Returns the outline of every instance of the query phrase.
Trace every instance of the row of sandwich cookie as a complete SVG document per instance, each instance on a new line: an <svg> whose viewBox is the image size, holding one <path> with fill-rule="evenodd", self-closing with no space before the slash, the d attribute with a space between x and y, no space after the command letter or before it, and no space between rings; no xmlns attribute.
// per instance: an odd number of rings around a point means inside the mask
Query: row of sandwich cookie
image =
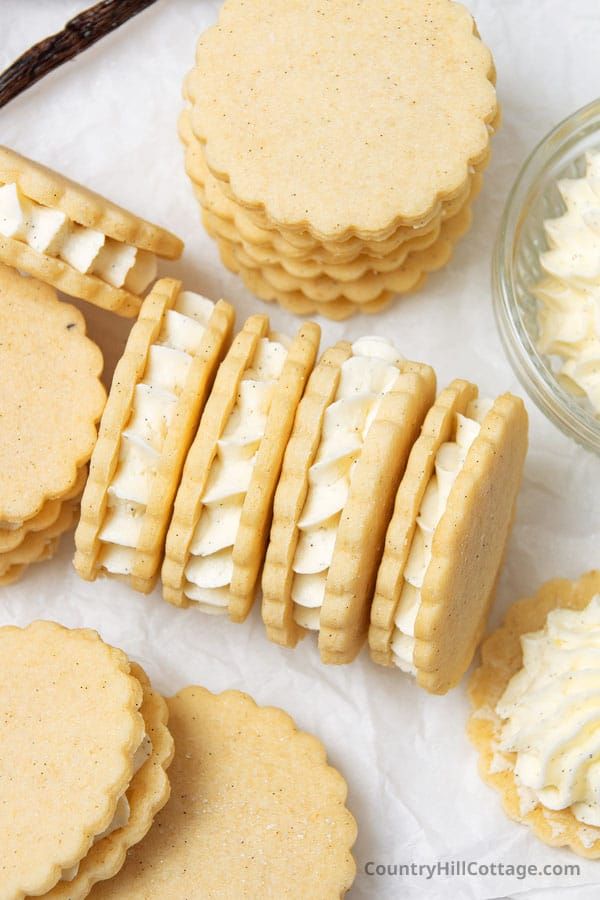
<svg viewBox="0 0 600 900"><path fill-rule="evenodd" d="M217 23L199 38L194 67L183 84L186 103L178 128L185 147L185 167L200 205L205 228L217 242L224 265L240 274L247 287L264 300L275 300L293 312L341 319L358 312L375 312L390 302L392 296L420 288L428 273L446 265L456 242L470 226L472 204L490 155L490 140L499 120L493 61L466 9L448 0L436 0L425 8L419 0L404 0L390 4L309 3L293 6L283 0L254 3L226 0ZM361 92L370 102L357 105L356 72L361 71Z"/></svg>
<svg viewBox="0 0 600 900"><path fill-rule="evenodd" d="M350 663L368 638L374 659L415 673L423 686L441 693L456 683L468 666L480 636L509 533L527 445L527 418L522 402L508 393L490 403L479 398L476 386L458 379L436 397L436 377L430 366L404 360L386 338L365 337L327 349L317 363L319 327L306 322L292 338L270 332L266 316L251 316L228 348L233 312L223 300L216 305L182 290L178 281L162 280L146 299L115 374L92 459L76 536L75 567L82 577L118 576L140 591L151 591L161 573L165 599L243 622L253 605L262 578L264 620L269 638L291 648L306 631L317 631L321 658L328 663Z"/></svg>
<svg viewBox="0 0 600 900"><path fill-rule="evenodd" d="M2 425L0 429L0 584L5 585L19 579L30 564L49 558L56 551L60 536L75 525L78 501L85 483L87 467L96 439L96 424L103 410L106 394L100 379L103 361L99 348L86 336L84 317L72 305L59 301L53 289L0 263L0 405Z"/></svg>
<svg viewBox="0 0 600 900"><path fill-rule="evenodd" d="M205 896L308 896L342 897L351 886L356 871L351 851L356 835L356 822L346 806L347 786L342 776L327 764L325 750L317 739L300 731L281 709L258 707L248 695L232 690L216 696L202 687L190 686L166 700L152 687L143 669L89 629L69 629L53 622L37 621L24 628L0 627L0 653L3 663L0 704L9 723L0 746L0 777L2 781L0 879L0 900L42 897L52 900L80 900L88 896L110 900L145 900ZM244 865L232 870L231 860L239 857L239 846L245 847Z"/></svg>
<svg viewBox="0 0 600 900"><path fill-rule="evenodd" d="M170 232L139 217L85 187L7 147L0 146L0 262L33 276L65 293L126 317L136 317L144 295L157 276L158 259L179 259L183 250L183 242Z"/></svg>

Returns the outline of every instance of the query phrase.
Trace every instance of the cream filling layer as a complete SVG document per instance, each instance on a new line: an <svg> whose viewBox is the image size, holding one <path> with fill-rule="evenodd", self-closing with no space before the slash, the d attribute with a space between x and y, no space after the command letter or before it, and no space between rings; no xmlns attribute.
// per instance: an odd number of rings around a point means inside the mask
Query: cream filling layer
<svg viewBox="0 0 600 900"><path fill-rule="evenodd" d="M403 360L390 342L381 337L363 337L353 343L351 356L342 364L339 383L334 400L325 411L318 450L308 473L308 493L298 522L299 536L292 567L294 572L291 593L294 619L300 626L313 630L319 630L321 608L325 594L327 578L333 555L340 518L349 495L353 472L372 424L376 417L383 398L395 385L399 376L398 364Z"/></svg>
<svg viewBox="0 0 600 900"><path fill-rule="evenodd" d="M495 710L503 721L499 746L500 751L516 754L514 775L520 795L528 797L530 809L540 804L550 810L570 809L575 817L586 825L600 828L600 595L596 595L584 610L555 609L549 613L543 630L521 636L523 656L522 668L513 676Z"/></svg>
<svg viewBox="0 0 600 900"><path fill-rule="evenodd" d="M492 405L492 400L474 400L469 405L464 415L456 414L455 434L452 441L442 444L436 454L435 469L427 485L416 522L416 526L403 574L403 582L394 621L392 637L392 654L395 665L406 673L416 674L413 658L415 642L414 632L416 619L421 605L421 590L432 556L432 543L434 531L444 515L452 488L465 463L469 449L480 431L481 425Z"/></svg>
<svg viewBox="0 0 600 900"><path fill-rule="evenodd" d="M131 574L146 509L159 462L179 398L184 388L193 357L199 352L214 305L211 301L193 292L181 291L173 308L166 311L157 340L150 347L142 380L136 385L130 418L121 436L120 456L116 470L108 489L108 501L105 521L98 537L103 544L98 561L109 573L124 575Z"/></svg>
<svg viewBox="0 0 600 900"><path fill-rule="evenodd" d="M574 395L588 400L596 414L600 416L600 152L586 154L586 174L582 178L560 180L558 187L566 207L565 213L558 218L545 220L544 227L550 249L540 255L540 265L549 276L533 289L538 301L539 351L560 359L557 376L562 385Z"/></svg>
<svg viewBox="0 0 600 900"><path fill-rule="evenodd" d="M125 791L119 798L113 819L104 831L93 838L92 846L104 838L105 838L128 823L130 816L130 807ZM132 777L136 774L150 757L152 750L152 743L148 735L144 734L142 741L135 752L133 759L133 770ZM78 863L73 866L62 870L61 881L71 882L75 879L79 871L80 863Z"/></svg>
<svg viewBox="0 0 600 900"><path fill-rule="evenodd" d="M190 547L190 556L185 569L184 595L209 614L226 614L229 601L229 588L233 574L233 550L240 522L244 502L251 480L258 451L263 438L274 393L287 357L289 341L285 336L273 335L259 340L252 359L239 384L236 401L217 446L216 452L201 499L201 510Z"/></svg>
<svg viewBox="0 0 600 900"><path fill-rule="evenodd" d="M0 235L25 243L38 252L61 259L83 274L95 275L116 288L122 288L140 295L157 276L157 260L154 254L111 238L96 230L82 226L72 221L60 210L48 208L24 196L15 183L5 183L0 186Z"/></svg>

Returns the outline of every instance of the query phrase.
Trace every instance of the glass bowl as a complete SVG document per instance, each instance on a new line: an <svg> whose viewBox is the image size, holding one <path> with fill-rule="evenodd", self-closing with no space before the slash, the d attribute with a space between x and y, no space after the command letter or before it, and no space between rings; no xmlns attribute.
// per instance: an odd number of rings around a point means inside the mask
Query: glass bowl
<svg viewBox="0 0 600 900"><path fill-rule="evenodd" d="M577 111L551 131L532 152L521 170L506 203L493 256L492 281L496 319L506 352L520 382L541 411L564 432L590 451L600 454L600 419L594 416L591 407L562 387L555 375L556 360L541 354L536 348L538 334L537 311L538 302L531 291L543 275L538 257L547 248L543 226L544 219L560 216L564 211L564 204L556 186L560 178L579 177L584 174L584 153L595 148L600 150L600 98Z"/></svg>

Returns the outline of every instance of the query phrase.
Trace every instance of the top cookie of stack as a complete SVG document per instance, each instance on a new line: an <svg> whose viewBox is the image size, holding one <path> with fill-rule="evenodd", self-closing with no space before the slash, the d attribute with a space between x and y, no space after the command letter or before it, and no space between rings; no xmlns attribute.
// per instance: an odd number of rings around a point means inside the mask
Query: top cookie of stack
<svg viewBox="0 0 600 900"><path fill-rule="evenodd" d="M446 263L454 242L469 226L471 200L478 189L498 114L491 54L481 42L469 11L450 0L384 0L377 2L258 0L251 4L230 0L222 8L219 23L199 39L195 67L185 81L188 105L180 120L180 134L186 146L186 166L203 209L204 223L218 241L223 261L241 274L248 286L265 299L275 299L297 312L320 312L333 318L380 308L393 295L417 288L426 273Z"/></svg>

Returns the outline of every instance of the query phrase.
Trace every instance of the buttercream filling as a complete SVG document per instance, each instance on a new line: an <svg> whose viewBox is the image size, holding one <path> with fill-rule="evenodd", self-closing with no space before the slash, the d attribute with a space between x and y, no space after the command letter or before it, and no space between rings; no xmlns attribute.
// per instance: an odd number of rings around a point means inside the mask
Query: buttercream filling
<svg viewBox="0 0 600 900"><path fill-rule="evenodd" d="M173 308L165 312L161 329L155 342L150 347L142 380L136 385L130 418L121 436L119 462L108 489L107 509L103 526L99 535L102 546L98 562L110 573L124 575L131 574L149 497L161 455L173 418L178 400L184 388L193 357L199 352L208 323L214 309L214 303L199 295L188 291L181 291Z"/></svg>
<svg viewBox="0 0 600 900"><path fill-rule="evenodd" d="M127 789L119 798L113 818L105 830L93 838L92 846L127 824L130 817L130 806L126 794ZM133 769L132 778L150 757L152 750L152 742L148 735L144 734L142 741L135 752L133 759ZM79 872L80 862L73 866L62 870L61 881L72 882Z"/></svg>
<svg viewBox="0 0 600 900"><path fill-rule="evenodd" d="M75 223L59 210L46 207L24 196L16 184L11 182L0 185L0 234L26 244L36 251L54 257L58 257L82 274L95 275L115 288L123 288L135 294L141 294L156 277L157 261L154 254L116 240L98 231Z"/></svg>
<svg viewBox="0 0 600 900"><path fill-rule="evenodd" d="M276 386L287 357L289 341L285 336L272 335L259 340L251 361L243 373L238 389L236 401L220 438L201 499L201 510L190 547L190 556L186 566L184 592L187 598L209 614L226 614L229 601L229 588L233 575L233 552L245 498L251 481L258 451L263 438Z"/></svg>
<svg viewBox="0 0 600 900"><path fill-rule="evenodd" d="M540 264L548 276L533 290L538 300L539 351L557 358L556 375L561 384L575 396L587 399L596 414L600 415L600 152L586 154L586 174L583 178L562 180L557 183L567 211L562 216L544 221L544 228L550 249L540 255Z"/></svg>
<svg viewBox="0 0 600 900"><path fill-rule="evenodd" d="M544 629L521 636L523 657L521 669L512 677L496 707L496 712L503 721L498 749L501 753L512 754L507 767L512 768L520 798L527 801L527 810L540 805L550 810L570 809L576 819L588 826L600 828L600 595L595 595L584 610L556 609L549 613ZM600 831L594 839L600 839Z"/></svg>
<svg viewBox="0 0 600 900"><path fill-rule="evenodd" d="M434 469L425 490L403 574L403 580L392 635L392 654L395 665L407 673L416 674L413 658L415 642L415 624L421 604L421 591L432 556L432 544L434 531L444 515L452 488L465 463L469 449L480 431L481 425L492 405L492 400L478 399L469 404L464 415L457 412L453 440L442 444L437 451Z"/></svg>
<svg viewBox="0 0 600 900"><path fill-rule="evenodd" d="M321 607L324 599L329 568L333 557L339 522L350 491L354 469L383 398L395 385L399 376L398 366L402 358L388 340L378 337L363 337L353 343L351 356L342 364L335 398L325 411L317 453L308 473L308 492L298 523L299 536L292 567L294 573L291 591L294 619L300 626L313 630L319 630Z"/></svg>

